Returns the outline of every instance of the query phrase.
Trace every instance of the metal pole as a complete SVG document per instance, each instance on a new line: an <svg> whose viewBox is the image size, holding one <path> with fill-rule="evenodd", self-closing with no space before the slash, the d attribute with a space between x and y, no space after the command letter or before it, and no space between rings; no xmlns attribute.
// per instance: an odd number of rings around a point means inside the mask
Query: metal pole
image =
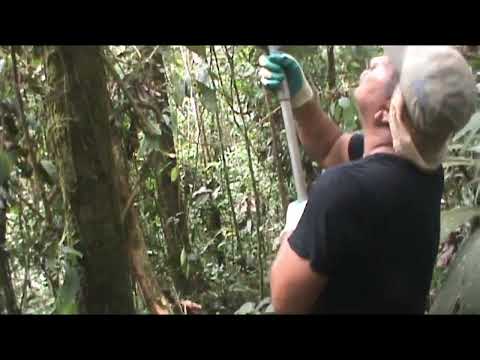
<svg viewBox="0 0 480 360"><path fill-rule="evenodd" d="M292 168L297 196L297 200L302 201L307 200L307 195L305 177L301 164L301 160L299 147L294 120L294 117L290 100L290 94L286 78L282 83L282 86L278 93L280 104L281 102L282 115L286 131L288 145ZM268 48L270 53L278 51L279 46L269 46Z"/></svg>

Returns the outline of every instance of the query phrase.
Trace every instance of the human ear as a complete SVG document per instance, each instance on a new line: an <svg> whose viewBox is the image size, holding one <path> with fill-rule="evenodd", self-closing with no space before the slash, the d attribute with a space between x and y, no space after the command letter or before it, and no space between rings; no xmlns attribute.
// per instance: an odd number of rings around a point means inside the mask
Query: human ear
<svg viewBox="0 0 480 360"><path fill-rule="evenodd" d="M396 116L401 122L404 126L408 126L409 124L409 116L408 114L406 105L405 100L399 88L397 86L392 96L391 107L392 109L392 106Z"/></svg>
<svg viewBox="0 0 480 360"><path fill-rule="evenodd" d="M388 108L383 108L381 109L375 113L374 117L374 121L376 126L388 126L389 122L389 112Z"/></svg>

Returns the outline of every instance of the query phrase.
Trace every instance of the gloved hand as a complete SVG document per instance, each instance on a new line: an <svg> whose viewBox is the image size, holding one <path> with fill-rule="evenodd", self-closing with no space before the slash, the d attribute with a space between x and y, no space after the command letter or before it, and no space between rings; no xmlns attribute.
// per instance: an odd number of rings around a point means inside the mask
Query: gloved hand
<svg viewBox="0 0 480 360"><path fill-rule="evenodd" d="M308 101L313 98L314 94L312 89L305 77L302 68L296 59L290 55L282 52L275 52L268 55L262 55L259 59L259 63L261 67L259 74L261 82L266 88L272 91L276 91L280 90L282 81L287 78L291 98L292 108L298 108L305 104Z"/></svg>

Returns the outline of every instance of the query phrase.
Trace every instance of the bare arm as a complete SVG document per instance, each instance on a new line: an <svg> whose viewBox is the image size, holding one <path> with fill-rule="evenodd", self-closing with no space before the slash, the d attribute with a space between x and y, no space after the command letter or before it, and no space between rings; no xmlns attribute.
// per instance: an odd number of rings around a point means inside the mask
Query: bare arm
<svg viewBox="0 0 480 360"><path fill-rule="evenodd" d="M292 232L284 232L281 236L281 246L276 258L272 266L270 277L272 304L277 314L307 314L312 312L314 306L325 287L328 280L325 275L314 272L311 267L309 261L298 256L291 248L287 240Z"/></svg>
<svg viewBox="0 0 480 360"><path fill-rule="evenodd" d="M299 138L305 149L312 159L324 168L350 161L348 153L348 147L352 134L348 133L343 133L321 108L318 101L315 97L299 108L294 110Z"/></svg>

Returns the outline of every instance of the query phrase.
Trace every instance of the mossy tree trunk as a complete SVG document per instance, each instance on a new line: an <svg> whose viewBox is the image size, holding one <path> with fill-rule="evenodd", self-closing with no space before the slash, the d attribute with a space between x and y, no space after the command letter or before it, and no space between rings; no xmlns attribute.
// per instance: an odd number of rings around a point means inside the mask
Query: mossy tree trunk
<svg viewBox="0 0 480 360"><path fill-rule="evenodd" d="M84 313L133 313L134 309L128 252L128 238L125 225L121 220L121 204L118 180L118 171L114 164L111 131L109 121L108 97L102 50L99 46L57 46L50 57L49 76L54 92L49 129L61 181L63 197L79 242L78 248L82 253L81 308Z"/></svg>

